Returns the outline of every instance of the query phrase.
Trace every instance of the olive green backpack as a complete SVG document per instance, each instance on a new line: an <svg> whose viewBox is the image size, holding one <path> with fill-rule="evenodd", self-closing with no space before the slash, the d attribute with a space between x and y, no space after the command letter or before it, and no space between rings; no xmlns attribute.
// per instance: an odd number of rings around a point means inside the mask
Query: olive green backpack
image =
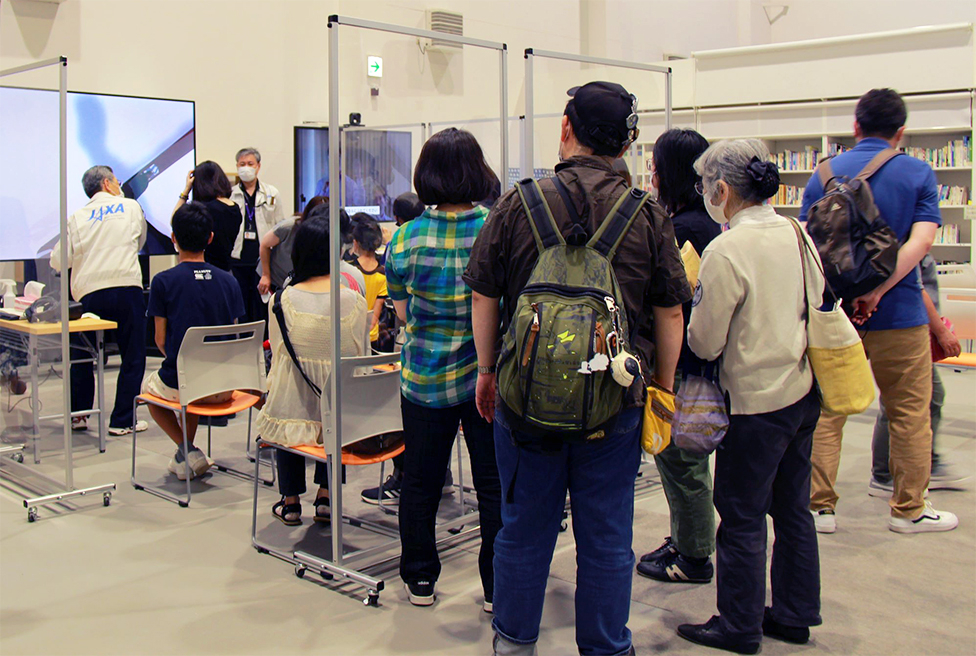
<svg viewBox="0 0 976 656"><path fill-rule="evenodd" d="M498 393L512 417L515 430L536 437L561 437L567 439L592 436L600 427L620 412L627 389L615 381L608 365L614 354L628 349L630 333L620 288L611 265L615 252L647 200L647 193L634 189L621 195L596 233L587 241L576 239L577 245L567 244L536 181L529 179L518 182L517 190L529 220L540 256L516 303L510 325L504 337L498 364ZM554 177L556 187L575 222L573 232L583 232L583 226L563 184Z"/></svg>

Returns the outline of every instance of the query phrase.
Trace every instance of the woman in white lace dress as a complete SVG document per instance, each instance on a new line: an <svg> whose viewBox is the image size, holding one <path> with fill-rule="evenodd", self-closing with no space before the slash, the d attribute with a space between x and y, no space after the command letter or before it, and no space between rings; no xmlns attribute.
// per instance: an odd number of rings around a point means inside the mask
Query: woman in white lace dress
<svg viewBox="0 0 976 656"><path fill-rule="evenodd" d="M312 218L301 223L297 229L292 257L294 268L292 283L280 292L280 302L289 337L302 369L311 381L321 390L325 390L331 370L331 300L329 224L323 220ZM277 295L271 298L269 330L273 362L268 378L268 399L257 419L257 429L264 440L288 446L322 445L320 398L309 386L286 349L273 307ZM278 488L283 498L271 508L274 516L288 526L301 524L301 495L306 491L305 461L302 456L283 451L277 451ZM367 305L362 295L343 287L341 291L341 344L343 357L364 355L366 344ZM330 522L327 468L323 463L316 463L314 481L319 487L316 494L314 519L318 522Z"/></svg>

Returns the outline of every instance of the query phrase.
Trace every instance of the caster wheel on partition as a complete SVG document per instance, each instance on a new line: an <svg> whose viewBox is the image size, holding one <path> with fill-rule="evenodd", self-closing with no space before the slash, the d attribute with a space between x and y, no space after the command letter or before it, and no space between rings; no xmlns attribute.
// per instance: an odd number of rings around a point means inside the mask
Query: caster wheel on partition
<svg viewBox="0 0 976 656"><path fill-rule="evenodd" d="M24 458L23 454L17 454L14 458L17 462L22 464L24 462Z"/></svg>
<svg viewBox="0 0 976 656"><path fill-rule="evenodd" d="M28 522L32 523L36 521L37 517L37 512L36 508L28 508Z"/></svg>
<svg viewBox="0 0 976 656"><path fill-rule="evenodd" d="M178 505L182 508L187 508L189 504L188 502L184 501L178 501Z"/></svg>
<svg viewBox="0 0 976 656"><path fill-rule="evenodd" d="M459 535L463 529L463 525L462 527L460 527L448 529L448 532L452 535Z"/></svg>
<svg viewBox="0 0 976 656"><path fill-rule="evenodd" d="M144 489L143 485L133 484L134 489L138 491L143 491Z"/></svg>
<svg viewBox="0 0 976 656"><path fill-rule="evenodd" d="M334 576L330 573L326 571L321 571L320 574L321 578L325 581L332 581L334 580Z"/></svg>
<svg viewBox="0 0 976 656"><path fill-rule="evenodd" d="M111 502L111 494L106 494L104 495L103 496L103 506L107 507L110 506Z"/></svg>
<svg viewBox="0 0 976 656"><path fill-rule="evenodd" d="M363 602L367 607L378 607L379 603L379 593L369 593L367 597Z"/></svg>
<svg viewBox="0 0 976 656"><path fill-rule="evenodd" d="M262 483L267 487L273 487L275 483L273 482L275 481L270 481L262 480Z"/></svg>
<svg viewBox="0 0 976 656"><path fill-rule="evenodd" d="M560 523L559 530L560 533L565 532L568 530L568 523L564 521Z"/></svg>
<svg viewBox="0 0 976 656"><path fill-rule="evenodd" d="M256 551L260 554L267 554L269 553L268 550L260 547L255 547Z"/></svg>
<svg viewBox="0 0 976 656"><path fill-rule="evenodd" d="M306 571L306 567L304 566L296 566L295 569L295 574L299 579L303 579L305 575Z"/></svg>

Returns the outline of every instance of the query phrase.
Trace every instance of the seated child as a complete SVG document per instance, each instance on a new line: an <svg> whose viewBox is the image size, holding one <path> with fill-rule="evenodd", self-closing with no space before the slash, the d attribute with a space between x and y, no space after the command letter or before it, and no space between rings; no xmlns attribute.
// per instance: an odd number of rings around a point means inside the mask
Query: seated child
<svg viewBox="0 0 976 656"><path fill-rule="evenodd" d="M204 251L213 238L213 223L208 209L203 203L192 201L177 209L172 218L172 238L179 255L179 264L154 276L151 284L147 315L154 318L156 344L165 357L160 369L149 374L143 382L142 393L148 393L169 401L180 402L176 360L185 332L191 327L231 325L244 315L244 305L239 285L233 275L205 262ZM183 449L183 436L177 412L149 404L150 416L178 446L168 469L181 480L186 480ZM187 414L186 421L188 460L192 477L204 474L213 464L193 442L199 420L199 416ZM195 401L199 403L221 403L230 399L231 393L227 392Z"/></svg>
<svg viewBox="0 0 976 656"><path fill-rule="evenodd" d="M256 421L256 428L264 440L285 446L322 445L320 396L305 380L302 372L321 390L326 390L331 370L331 342L332 326L330 242L329 221L311 216L297 227L292 255L294 272L291 283L269 300L270 338L273 354L272 368L268 378L268 398ZM301 525L301 496L306 490L306 470L303 456L279 450L276 454L279 489L282 498L272 508L273 515L287 526ZM363 355L365 348L367 308L364 297L346 287L341 287L341 344L343 357ZM322 462L316 462L314 482L319 486L314 504L314 521L330 522L330 513L327 468ZM301 368L288 353L281 325L274 310L275 299L279 296L287 334Z"/></svg>

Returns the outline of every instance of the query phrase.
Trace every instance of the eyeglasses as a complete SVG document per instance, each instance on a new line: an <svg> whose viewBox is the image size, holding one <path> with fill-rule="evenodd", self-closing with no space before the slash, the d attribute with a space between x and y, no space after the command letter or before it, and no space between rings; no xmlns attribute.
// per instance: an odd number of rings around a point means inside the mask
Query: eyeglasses
<svg viewBox="0 0 976 656"><path fill-rule="evenodd" d="M695 190L698 194L703 196L705 192L704 186L702 181L697 181L694 186Z"/></svg>

